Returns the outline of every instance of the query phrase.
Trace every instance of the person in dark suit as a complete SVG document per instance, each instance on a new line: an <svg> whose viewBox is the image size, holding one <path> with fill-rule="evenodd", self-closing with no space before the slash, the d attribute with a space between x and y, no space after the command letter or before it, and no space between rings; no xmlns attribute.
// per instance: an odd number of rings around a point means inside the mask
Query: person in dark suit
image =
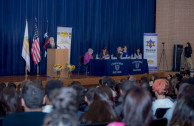
<svg viewBox="0 0 194 126"><path fill-rule="evenodd" d="M54 41L54 37L50 37L49 39L49 43L45 45L46 49L56 49L57 47L57 46Z"/></svg>
<svg viewBox="0 0 194 126"><path fill-rule="evenodd" d="M45 113L41 112L42 110L42 106L44 103L43 96L44 98L44 92L42 88L38 86L39 84L35 82L27 81L24 85L22 89L21 90L21 103L24 108L24 110L25 112L11 114L6 117L3 122L3 126L42 126Z"/></svg>
<svg viewBox="0 0 194 126"><path fill-rule="evenodd" d="M118 59L120 59L120 56L123 55L121 46L119 46L118 45L117 50L114 54L114 58L115 57Z"/></svg>

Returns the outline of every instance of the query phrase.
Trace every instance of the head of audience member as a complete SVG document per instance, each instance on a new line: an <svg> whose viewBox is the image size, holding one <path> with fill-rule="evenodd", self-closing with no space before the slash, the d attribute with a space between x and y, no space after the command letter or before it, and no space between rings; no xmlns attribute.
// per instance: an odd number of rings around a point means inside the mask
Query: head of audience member
<svg viewBox="0 0 194 126"><path fill-rule="evenodd" d="M79 110L83 111L84 109L87 105L87 103L85 101L85 94L87 91L87 89L83 87L81 83L78 81L74 81L69 85L68 86L68 87L72 87L76 92L77 96L76 100L78 101L79 106Z"/></svg>
<svg viewBox="0 0 194 126"><path fill-rule="evenodd" d="M189 84L190 84L194 85L194 77L189 77L185 82Z"/></svg>
<svg viewBox="0 0 194 126"><path fill-rule="evenodd" d="M45 117L43 126L79 126L79 122L77 118L74 116L72 116L68 114L64 114L63 112L59 111L56 112L55 110L53 113L52 111L52 114L45 115L47 116Z"/></svg>
<svg viewBox="0 0 194 126"><path fill-rule="evenodd" d="M152 74L152 76L151 80L154 81L158 78L156 74Z"/></svg>
<svg viewBox="0 0 194 126"><path fill-rule="evenodd" d="M2 107L4 111L3 115L4 113L4 117L5 116L12 113L19 112L21 111L21 106L19 97L14 87L5 87L2 92L1 98L0 99L2 106Z"/></svg>
<svg viewBox="0 0 194 126"><path fill-rule="evenodd" d="M40 79L37 79L33 80L34 85L37 87L41 89L43 89L42 80Z"/></svg>
<svg viewBox="0 0 194 126"><path fill-rule="evenodd" d="M126 126L148 126L150 123L152 119L152 101L149 92L148 92L142 88L137 86L134 87L127 91L124 97L123 107L124 121Z"/></svg>
<svg viewBox="0 0 194 126"><path fill-rule="evenodd" d="M141 83L148 83L148 77L144 76L142 76L141 79Z"/></svg>
<svg viewBox="0 0 194 126"><path fill-rule="evenodd" d="M173 112L172 118L170 122L170 126L193 126L194 124L194 97L184 97L186 98L181 98L181 99L177 101L177 103Z"/></svg>
<svg viewBox="0 0 194 126"><path fill-rule="evenodd" d="M177 100L182 99L180 98L190 97L194 97L194 85L188 84L187 83L183 83L179 88L178 95L177 96Z"/></svg>
<svg viewBox="0 0 194 126"><path fill-rule="evenodd" d="M136 82L136 78L134 76L130 76L128 80L134 82Z"/></svg>
<svg viewBox="0 0 194 126"><path fill-rule="evenodd" d="M143 82L141 85L141 87L148 91L151 91L151 89L148 82Z"/></svg>
<svg viewBox="0 0 194 126"><path fill-rule="evenodd" d="M184 74L180 73L179 75L178 73L174 75L178 77L178 81L181 83L183 79Z"/></svg>
<svg viewBox="0 0 194 126"><path fill-rule="evenodd" d="M63 87L63 82L60 80L51 80L47 81L47 82L45 86L45 101L46 105L52 105L50 97L51 92L56 89L59 89Z"/></svg>
<svg viewBox="0 0 194 126"><path fill-rule="evenodd" d="M111 89L106 86L100 86L95 89L94 98L92 103L87 111L81 116L80 121L83 124L90 124L103 123L108 122L117 121L117 117L116 113L112 107L111 102L112 92L111 94Z"/></svg>
<svg viewBox="0 0 194 126"><path fill-rule="evenodd" d="M125 46L127 45L123 46L123 51L126 52L127 52L127 46Z"/></svg>
<svg viewBox="0 0 194 126"><path fill-rule="evenodd" d="M107 85L109 87L113 90L113 88L115 85L115 80L108 76L104 76L102 79L102 81L103 85Z"/></svg>
<svg viewBox="0 0 194 126"><path fill-rule="evenodd" d="M137 82L126 80L128 81L124 81L121 85L121 87L120 92L122 96L124 96L128 90L132 89L133 87L137 86L136 83Z"/></svg>
<svg viewBox="0 0 194 126"><path fill-rule="evenodd" d="M103 85L102 78L101 80L100 78L99 83L100 86Z"/></svg>
<svg viewBox="0 0 194 126"><path fill-rule="evenodd" d="M4 89L6 86L7 85L3 82L1 82L0 85L0 89Z"/></svg>
<svg viewBox="0 0 194 126"><path fill-rule="evenodd" d="M93 49L89 48L88 51L88 52L91 56L93 53Z"/></svg>
<svg viewBox="0 0 194 126"><path fill-rule="evenodd" d="M44 98L44 91L35 85L38 85L33 83L35 82L27 81L23 87L22 87L20 95L21 97L21 103L24 108L24 111L27 112L37 111L41 111L42 106L44 103L43 96Z"/></svg>
<svg viewBox="0 0 194 126"><path fill-rule="evenodd" d="M121 89L121 85L123 84L119 83L117 84L116 84L114 88L117 94L117 100L121 95L120 91Z"/></svg>
<svg viewBox="0 0 194 126"><path fill-rule="evenodd" d="M167 77L168 80L170 81L172 77L172 75L170 74L168 74Z"/></svg>
<svg viewBox="0 0 194 126"><path fill-rule="evenodd" d="M1 82L0 85L0 96L3 90L6 86L7 85L3 82Z"/></svg>
<svg viewBox="0 0 194 126"><path fill-rule="evenodd" d="M85 100L89 106L90 104L91 106L91 102L92 103L94 98L95 88L91 88L86 92L85 96Z"/></svg>
<svg viewBox="0 0 194 126"><path fill-rule="evenodd" d="M50 37L49 40L51 47L54 48L55 46L54 37Z"/></svg>
<svg viewBox="0 0 194 126"><path fill-rule="evenodd" d="M51 92L50 97L51 101L53 104L53 106L54 110L61 111L66 114L70 114L75 115L77 111L78 104L76 99L77 95L77 92L71 87L62 87L64 88L56 89L55 90Z"/></svg>
<svg viewBox="0 0 194 126"><path fill-rule="evenodd" d="M8 87L14 87L16 90L16 84L12 82L9 82L8 85Z"/></svg>
<svg viewBox="0 0 194 126"><path fill-rule="evenodd" d="M184 78L188 79L190 76L190 70L185 70L184 73L183 79Z"/></svg>
<svg viewBox="0 0 194 126"><path fill-rule="evenodd" d="M79 123L76 117L77 108L77 106L78 108L76 99L77 95L76 92L73 88L69 87L64 87L62 88L54 89L54 91L52 91L50 95L52 103L54 108L52 112L46 115L43 126L78 126L79 124Z"/></svg>
<svg viewBox="0 0 194 126"><path fill-rule="evenodd" d="M166 97L164 96L168 93L169 85L169 81L165 79L158 79L156 80L155 80L152 87L152 91L154 92L156 97L158 98L156 99L162 99Z"/></svg>
<svg viewBox="0 0 194 126"><path fill-rule="evenodd" d="M122 50L121 46L118 46L117 48L117 52L122 52Z"/></svg>

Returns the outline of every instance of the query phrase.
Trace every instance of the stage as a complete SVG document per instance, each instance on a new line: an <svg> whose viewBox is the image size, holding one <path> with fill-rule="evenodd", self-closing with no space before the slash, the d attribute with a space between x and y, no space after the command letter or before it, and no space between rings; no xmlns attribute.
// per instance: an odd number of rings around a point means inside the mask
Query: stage
<svg viewBox="0 0 194 126"><path fill-rule="evenodd" d="M94 86L98 85L99 81L102 77L96 76L87 76L84 74L79 75L77 74L73 74L70 78L64 79L66 78L59 78L64 82L64 86L68 85L73 81L77 81L81 82L83 86L87 87ZM49 78L45 75L41 75L37 77L36 75L31 76L31 75L26 78L25 76L1 76L0 78L0 82L5 82L7 85L9 82L13 82L17 85L21 83L22 81L27 79L32 81L38 78L42 80L43 87L45 87L46 82L49 80L54 79L58 79L56 78ZM134 75L130 75L133 76L137 79L137 83L139 81L142 76L148 76L146 77L151 78L152 74L157 74L158 77L164 77L171 73L173 75L179 72L170 72L154 71L149 71L149 74L144 74ZM121 79L126 79L130 76L110 76L117 82Z"/></svg>

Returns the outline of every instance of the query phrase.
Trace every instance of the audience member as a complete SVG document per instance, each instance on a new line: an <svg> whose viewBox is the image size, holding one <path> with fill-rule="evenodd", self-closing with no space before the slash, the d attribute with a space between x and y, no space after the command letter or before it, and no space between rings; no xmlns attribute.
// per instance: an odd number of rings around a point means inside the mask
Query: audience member
<svg viewBox="0 0 194 126"><path fill-rule="evenodd" d="M112 94L110 88L109 88L106 86L102 87L101 85L100 87L96 88L94 95L94 98L92 103L87 111L81 116L80 121L83 124L94 124L105 123L115 121L119 120L117 118L117 117L116 113L113 108L111 104L111 100ZM109 90L108 92L106 91Z"/></svg>
<svg viewBox="0 0 194 126"><path fill-rule="evenodd" d="M193 84L194 86L194 77L189 77L186 81L186 83L191 84Z"/></svg>
<svg viewBox="0 0 194 126"><path fill-rule="evenodd" d="M85 95L85 100L88 105L85 109L84 111L88 110L89 107L92 103L94 99L95 88L90 88Z"/></svg>
<svg viewBox="0 0 194 126"><path fill-rule="evenodd" d="M0 85L0 89L2 89L6 87L6 84L3 82L1 82Z"/></svg>
<svg viewBox="0 0 194 126"><path fill-rule="evenodd" d="M194 97L184 97L186 98L182 98L179 100L178 101L176 105L173 113L172 118L170 122L170 126L193 126L194 124Z"/></svg>
<svg viewBox="0 0 194 126"><path fill-rule="evenodd" d="M167 75L167 80L169 80L170 81L173 76L170 74Z"/></svg>
<svg viewBox="0 0 194 126"><path fill-rule="evenodd" d="M12 82L9 82L8 85L8 87L14 87L16 90L16 84Z"/></svg>
<svg viewBox="0 0 194 126"><path fill-rule="evenodd" d="M115 85L114 89L116 93L116 98L115 102L116 104L120 101L118 101L121 96L120 89L121 91L121 83L119 83ZM123 83L123 82L122 81L122 83Z"/></svg>
<svg viewBox="0 0 194 126"><path fill-rule="evenodd" d="M43 89L42 80L38 78L34 80L33 81L35 86L41 89Z"/></svg>
<svg viewBox="0 0 194 126"><path fill-rule="evenodd" d="M83 87L81 83L78 81L74 81L69 85L68 86L68 87L72 87L76 92L77 96L76 99L78 102L79 107L79 111L84 111L84 110L87 105L87 103L85 101L85 94L87 91L87 89ZM78 116L79 118L79 115Z"/></svg>
<svg viewBox="0 0 194 126"><path fill-rule="evenodd" d="M159 108L169 108L173 107L174 104L170 99L166 98L166 95L168 91L169 85L169 81L165 79L158 79L154 81L152 88L153 92L154 92L157 99L154 101L153 102L152 108L153 112L154 116L155 115L156 109Z"/></svg>
<svg viewBox="0 0 194 126"><path fill-rule="evenodd" d="M39 89L33 82L29 81L23 86L23 87L21 91L21 103L24 108L24 111L26 112L21 113L9 114L11 115L7 116L3 122L3 125L6 126L42 126L43 122L43 117L44 119L45 114L41 112L42 110L42 104L44 103L43 96L44 98L44 94L43 90Z"/></svg>
<svg viewBox="0 0 194 126"><path fill-rule="evenodd" d="M136 86L131 89L127 91L124 97L123 107L124 119L124 123L116 123L114 122L109 124L108 126L148 126L150 123L153 117L152 114L152 103L151 98L149 92L148 92L142 88L137 86Z"/></svg>
<svg viewBox="0 0 194 126"><path fill-rule="evenodd" d="M114 88L115 84L116 84L115 81L115 80L108 76L104 76L102 79L103 86L104 85L106 85L111 89L113 97L113 100L116 100L116 93L113 88Z"/></svg>
<svg viewBox="0 0 194 126"><path fill-rule="evenodd" d="M6 116L13 113L20 112L21 112L22 108L21 110L21 105L20 100L16 91L14 87L10 86L11 87L5 87L2 92L0 100L2 107L3 110L1 110L2 114L2 116Z"/></svg>
<svg viewBox="0 0 194 126"><path fill-rule="evenodd" d="M155 80L158 78L156 74L152 74L152 77L150 82L149 83L150 86L152 86Z"/></svg>
<svg viewBox="0 0 194 126"><path fill-rule="evenodd" d="M126 81L121 84L120 91L121 97L119 97L117 105L115 108L116 111L118 116L120 116L122 118L123 117L122 113L123 115L122 110L123 112L123 103L122 105L123 101L123 98L127 91L136 86L136 82L127 80L128 81Z"/></svg>
<svg viewBox="0 0 194 126"><path fill-rule="evenodd" d="M51 113L47 114L44 120L44 122L43 126L78 126L79 124L79 123L76 117L77 109L77 101L75 100L77 96L76 92L73 88L69 87L63 87L65 88L57 89L57 88L53 91L51 92L50 97L51 101L53 104L53 111Z"/></svg>
<svg viewBox="0 0 194 126"><path fill-rule="evenodd" d="M128 80L132 82L136 82L136 78L134 76L130 76Z"/></svg>
<svg viewBox="0 0 194 126"><path fill-rule="evenodd" d="M63 86L63 82L59 80L50 80L46 83L45 90L45 97L44 95L46 105L44 106L42 112L50 113L52 111L53 107L50 97L50 93L51 94L53 90L62 88Z"/></svg>
<svg viewBox="0 0 194 126"><path fill-rule="evenodd" d="M171 120L173 111L174 111L174 108L176 104L176 102L180 100L178 99L190 97L194 97L194 86L190 84L185 83L183 84L179 87L179 88L177 96L177 101L176 100L175 104L172 108L168 109L169 110L165 113L164 117L168 119L168 124L170 120Z"/></svg>

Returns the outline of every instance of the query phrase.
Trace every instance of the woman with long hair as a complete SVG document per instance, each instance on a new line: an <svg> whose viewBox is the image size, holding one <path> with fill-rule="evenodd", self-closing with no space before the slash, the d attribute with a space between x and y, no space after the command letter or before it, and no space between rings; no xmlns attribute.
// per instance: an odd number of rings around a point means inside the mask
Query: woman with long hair
<svg viewBox="0 0 194 126"><path fill-rule="evenodd" d="M191 60L192 48L190 42L187 42L186 46L184 50L184 54L186 66L187 66L189 70L192 69L193 69L192 58Z"/></svg>
<svg viewBox="0 0 194 126"><path fill-rule="evenodd" d="M105 123L115 121L117 121L117 117L116 113L113 108L112 105L112 97L113 99L112 93L110 88L106 86L101 86L97 88L96 89L94 95L93 101L90 105L87 111L81 116L80 120L81 124L94 124Z"/></svg>
<svg viewBox="0 0 194 126"><path fill-rule="evenodd" d="M153 118L152 111L152 102L151 97L148 91L147 91L141 87L136 86L126 92L126 95L124 96L123 109L124 118L123 121L124 121L123 123L119 122L114 122L109 124L108 126L149 126L149 125Z"/></svg>
<svg viewBox="0 0 194 126"><path fill-rule="evenodd" d="M100 58L103 59L107 59L108 58L109 59L110 58L109 53L106 47L104 47L101 52L100 54Z"/></svg>
<svg viewBox="0 0 194 126"><path fill-rule="evenodd" d="M138 48L135 53L134 56L135 59L142 59L142 55L139 48Z"/></svg>
<svg viewBox="0 0 194 126"><path fill-rule="evenodd" d="M2 105L3 110L4 112L3 111L3 116L8 116L6 115L11 114L17 112L21 112L22 108L21 110L21 105L19 97L14 87L5 87L2 92L1 96L0 101Z"/></svg>
<svg viewBox="0 0 194 126"><path fill-rule="evenodd" d="M170 126L193 126L194 124L194 97L183 97L185 98L181 98L180 101L179 99L176 105L173 113L172 118L170 122Z"/></svg>

